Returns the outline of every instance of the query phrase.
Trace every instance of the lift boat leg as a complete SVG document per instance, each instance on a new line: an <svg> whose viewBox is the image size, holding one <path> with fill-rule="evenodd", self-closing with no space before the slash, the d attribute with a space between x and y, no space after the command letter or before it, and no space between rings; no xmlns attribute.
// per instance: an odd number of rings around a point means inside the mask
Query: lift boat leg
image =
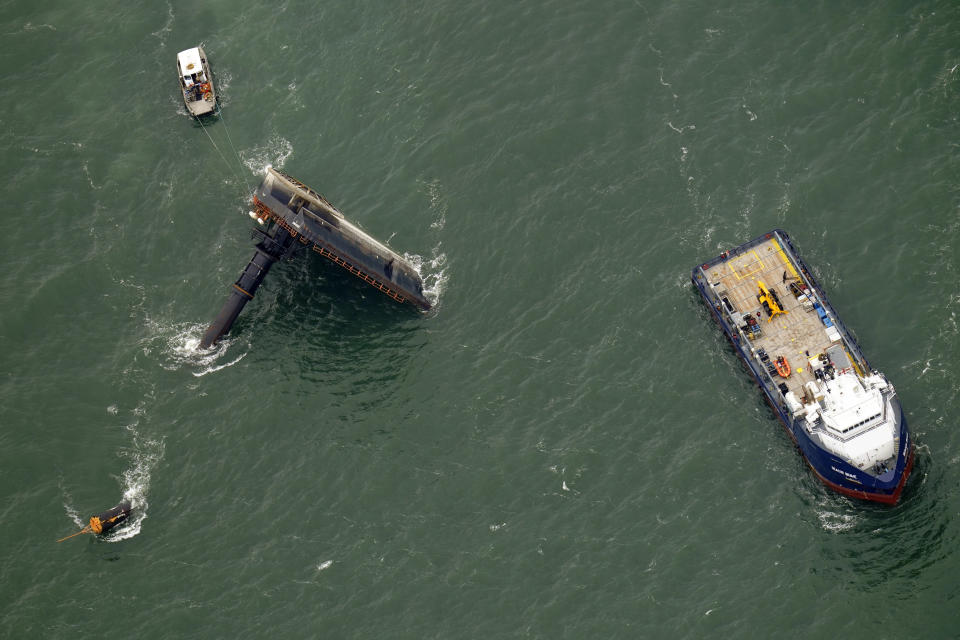
<svg viewBox="0 0 960 640"><path fill-rule="evenodd" d="M253 298L256 291L275 262L280 259L293 241L293 237L284 229L278 227L274 237L266 236L256 247L256 252L234 285L229 297L212 324L208 327L200 344L200 348L208 348L215 344L224 334L228 333L246 303Z"/></svg>

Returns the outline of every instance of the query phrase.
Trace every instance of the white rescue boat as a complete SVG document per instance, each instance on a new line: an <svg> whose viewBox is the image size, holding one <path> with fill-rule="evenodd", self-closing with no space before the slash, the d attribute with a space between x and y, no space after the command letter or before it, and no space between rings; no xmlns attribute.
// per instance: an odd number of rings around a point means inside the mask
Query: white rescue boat
<svg viewBox="0 0 960 640"><path fill-rule="evenodd" d="M190 114L197 117L212 113L216 106L216 95L208 62L204 50L200 46L178 52L177 59L178 74L182 95L186 106Z"/></svg>

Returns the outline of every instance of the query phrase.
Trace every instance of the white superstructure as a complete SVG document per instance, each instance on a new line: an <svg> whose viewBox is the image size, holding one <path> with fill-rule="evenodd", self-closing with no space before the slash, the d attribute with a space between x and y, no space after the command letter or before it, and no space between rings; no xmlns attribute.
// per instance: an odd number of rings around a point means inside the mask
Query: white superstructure
<svg viewBox="0 0 960 640"><path fill-rule="evenodd" d="M200 46L180 51L177 56L177 66L179 82L185 105L192 115L197 116L205 115L214 112L216 105L216 94L213 84L210 70L205 53Z"/></svg>
<svg viewBox="0 0 960 640"><path fill-rule="evenodd" d="M811 368L816 372L816 379L806 383L803 388L803 397L798 399L794 393L788 393L787 404L795 418L803 415L807 432L826 449L865 471L882 473L897 451L899 427L898 416L891 403L895 393L893 388L879 372L873 372L861 378L853 367L839 368L831 360L826 364L811 358Z"/></svg>

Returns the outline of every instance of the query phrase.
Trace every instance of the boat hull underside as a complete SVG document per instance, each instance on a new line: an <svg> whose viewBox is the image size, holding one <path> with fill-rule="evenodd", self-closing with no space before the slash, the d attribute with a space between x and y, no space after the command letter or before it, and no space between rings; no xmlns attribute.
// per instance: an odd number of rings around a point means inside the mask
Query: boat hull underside
<svg viewBox="0 0 960 640"><path fill-rule="evenodd" d="M312 246L315 251L358 276L379 290L400 302L408 302L424 310L430 310L431 304L424 294L422 278L409 261L347 220L327 202L306 187L292 184L292 179L270 168L255 196L255 207L264 215L269 217L291 233L303 244Z"/></svg>

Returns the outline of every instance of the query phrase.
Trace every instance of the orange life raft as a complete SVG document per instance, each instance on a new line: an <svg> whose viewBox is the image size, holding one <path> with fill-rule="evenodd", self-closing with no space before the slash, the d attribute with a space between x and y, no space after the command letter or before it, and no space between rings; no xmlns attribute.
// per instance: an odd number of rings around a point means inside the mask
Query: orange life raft
<svg viewBox="0 0 960 640"><path fill-rule="evenodd" d="M775 366L778 373L781 377L786 378L790 376L791 372L790 366L786 360L783 356L778 356L775 362Z"/></svg>

